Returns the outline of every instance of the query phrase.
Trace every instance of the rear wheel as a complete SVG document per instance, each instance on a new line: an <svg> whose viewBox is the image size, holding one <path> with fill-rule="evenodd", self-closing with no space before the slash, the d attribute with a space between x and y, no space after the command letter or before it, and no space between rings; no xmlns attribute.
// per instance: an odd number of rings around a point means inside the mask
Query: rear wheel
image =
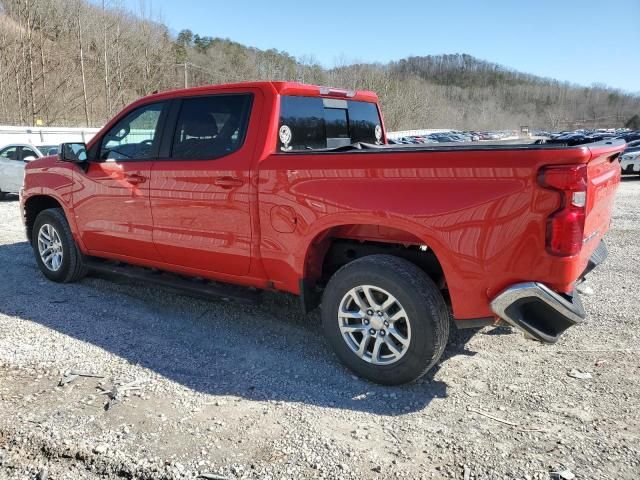
<svg viewBox="0 0 640 480"><path fill-rule="evenodd" d="M8 193L4 192L0 191L0 200L4 200L6 198L7 194Z"/></svg>
<svg viewBox="0 0 640 480"><path fill-rule="evenodd" d="M32 245L37 263L43 274L50 280L63 283L74 282L85 276L87 272L83 256L79 250L74 240L68 223L62 209L55 208L45 210L39 213L34 223L32 238Z"/></svg>
<svg viewBox="0 0 640 480"><path fill-rule="evenodd" d="M420 269L409 261L389 255L372 255L354 261L341 268L331 279L324 293L322 305L322 315L324 331L336 354L345 365L362 377L378 383L392 385L406 383L417 379L426 373L438 361L445 347L448 335L449 323L448 310L441 294L432 280Z"/></svg>

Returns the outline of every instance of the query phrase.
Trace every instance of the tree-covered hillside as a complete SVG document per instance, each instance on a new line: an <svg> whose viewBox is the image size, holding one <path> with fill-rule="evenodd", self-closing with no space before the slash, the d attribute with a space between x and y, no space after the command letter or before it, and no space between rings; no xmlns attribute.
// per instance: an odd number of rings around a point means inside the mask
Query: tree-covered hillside
<svg viewBox="0 0 640 480"><path fill-rule="evenodd" d="M601 86L587 88L521 73L466 55L412 57L387 64L347 64L329 69L323 68L312 58L296 58L282 51L251 48L227 39L207 37L187 30L173 36L165 25L151 18L144 10L137 15L117 7L117 0L105 0L102 6L82 0L0 0L0 124L101 125L126 104L143 95L159 90L212 83L251 80L291 80L356 89L370 89L379 93L388 129L431 128L446 127L472 129L516 128L520 125L551 129L622 126L640 112L640 97Z"/></svg>

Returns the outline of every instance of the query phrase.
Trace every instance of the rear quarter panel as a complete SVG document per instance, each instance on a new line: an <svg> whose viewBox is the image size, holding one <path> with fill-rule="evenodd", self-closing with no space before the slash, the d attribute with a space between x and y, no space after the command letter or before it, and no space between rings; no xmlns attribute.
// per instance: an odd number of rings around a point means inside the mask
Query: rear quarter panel
<svg viewBox="0 0 640 480"><path fill-rule="evenodd" d="M569 149L533 149L396 152L373 153L273 154L264 159L259 166L259 194L262 260L267 274L279 288L297 293L299 279L305 277L305 260L312 242L329 228L342 225L375 225L403 230L433 250L442 265L451 296L455 317L460 319L490 316L489 300L510 284L520 281L540 281L565 292L580 273L582 259L560 259L547 254L545 248L546 218L560 205L557 194L537 186L537 172L543 165L587 162L591 156L587 148Z"/></svg>

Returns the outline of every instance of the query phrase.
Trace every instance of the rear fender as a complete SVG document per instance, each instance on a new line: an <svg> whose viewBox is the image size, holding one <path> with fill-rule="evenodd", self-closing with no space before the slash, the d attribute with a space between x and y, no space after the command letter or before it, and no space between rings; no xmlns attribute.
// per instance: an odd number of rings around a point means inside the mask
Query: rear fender
<svg viewBox="0 0 640 480"><path fill-rule="evenodd" d="M432 238L419 231L418 227L401 219L371 219L371 223L363 223L362 215L355 215L350 219L354 222L349 224L343 213L340 223L331 224L325 221L322 226L318 226L303 239L305 255L297 257L296 261L295 270L300 273L302 279L299 284L307 286L321 277L324 259L333 239L346 239L394 244L400 244L406 246L419 246L432 251L440 265L446 282L452 270L451 266L445 256L439 252L447 251ZM454 297L451 302L455 302Z"/></svg>

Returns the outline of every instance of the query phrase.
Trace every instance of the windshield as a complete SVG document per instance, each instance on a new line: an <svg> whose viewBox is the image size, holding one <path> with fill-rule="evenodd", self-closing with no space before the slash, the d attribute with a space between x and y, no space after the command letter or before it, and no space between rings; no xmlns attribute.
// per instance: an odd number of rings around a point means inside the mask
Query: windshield
<svg viewBox="0 0 640 480"><path fill-rule="evenodd" d="M281 101L278 147L278 151L284 152L306 150L317 150L347 146L358 142L376 144L382 144L382 125L377 105L373 103L350 100L332 99L316 97L284 96Z"/></svg>

